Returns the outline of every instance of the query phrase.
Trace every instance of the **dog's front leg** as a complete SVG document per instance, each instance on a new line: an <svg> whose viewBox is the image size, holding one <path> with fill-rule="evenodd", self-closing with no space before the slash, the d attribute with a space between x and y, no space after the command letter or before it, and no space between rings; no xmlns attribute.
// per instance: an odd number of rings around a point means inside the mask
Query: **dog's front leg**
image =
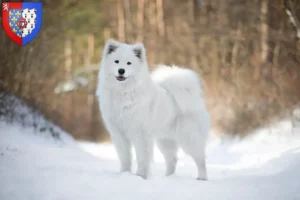
<svg viewBox="0 0 300 200"><path fill-rule="evenodd" d="M121 163L121 166L120 173L128 171L129 173L131 170L131 156L132 158L131 151L131 144L128 138L127 139L124 135L118 134L111 134L111 139L116 149L119 159Z"/></svg>
<svg viewBox="0 0 300 200"><path fill-rule="evenodd" d="M151 138L147 137L144 135L139 135L138 137L133 140L133 141L135 148L138 166L138 168L136 174L136 175L140 176L145 179L148 177L153 156L153 141Z"/></svg>

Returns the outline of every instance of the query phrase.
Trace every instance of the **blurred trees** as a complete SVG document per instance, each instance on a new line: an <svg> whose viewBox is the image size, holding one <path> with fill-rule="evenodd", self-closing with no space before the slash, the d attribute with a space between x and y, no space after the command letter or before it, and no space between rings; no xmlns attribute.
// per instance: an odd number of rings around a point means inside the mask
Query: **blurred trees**
<svg viewBox="0 0 300 200"><path fill-rule="evenodd" d="M104 43L110 37L126 42L143 42L146 46L148 59L151 66L158 63L174 64L191 68L197 71L204 78L203 85L207 101L213 120L214 128L226 133L244 135L255 128L266 125L279 118L287 117L294 106L300 103L300 2L296 0L185 0L89 0L85 1L73 0L52 1L43 0L43 27L37 38L24 47L18 47L1 30L0 35L0 90L13 92L41 110L51 119L78 138L85 139L101 139L105 136L98 109L98 104L94 96L97 80L97 69ZM69 92L55 92L59 85L70 89ZM82 80L88 80L88 85L83 84Z"/></svg>
<svg viewBox="0 0 300 200"><path fill-rule="evenodd" d="M88 88L80 88L74 92L65 93L59 94L55 92L60 83L77 77L72 77L76 69L84 67L88 43L87 39L87 35L93 35L97 39L94 45L98 47L92 50L96 53L89 55L90 62L99 62L100 57L95 55L100 55L102 47L103 41L102 31L105 23L103 15L99 10L105 10L101 6L105 5L105 2L93 1L79 1L67 0L57 1L43 0L43 25L41 30L37 37L26 46L20 47L11 41L1 27L0 34L0 90L11 92L22 98L34 107L40 110L49 118L70 132L76 137L87 139L96 139L96 134L90 134L100 132L96 130L92 131L86 127L92 122L87 122L87 110L97 111L98 109L95 104L93 109L87 107L88 96L95 93L91 87L96 85L95 81L91 81L90 86ZM102 126L99 122L98 112L95 113L97 122L94 126L102 128ZM85 74L77 80L83 80L89 76Z"/></svg>

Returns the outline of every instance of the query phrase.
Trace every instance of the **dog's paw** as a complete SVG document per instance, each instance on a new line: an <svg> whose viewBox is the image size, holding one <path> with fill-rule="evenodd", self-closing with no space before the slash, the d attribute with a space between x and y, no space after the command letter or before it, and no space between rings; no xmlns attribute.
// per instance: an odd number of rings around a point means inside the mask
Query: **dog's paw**
<svg viewBox="0 0 300 200"><path fill-rule="evenodd" d="M146 175L148 174L144 173L137 172L135 175L140 177L145 180L149 177Z"/></svg>
<svg viewBox="0 0 300 200"><path fill-rule="evenodd" d="M117 172L115 173L120 175L123 174L132 174L131 170L127 169L129 170L124 170L122 169Z"/></svg>
<svg viewBox="0 0 300 200"><path fill-rule="evenodd" d="M169 170L165 172L165 175L166 177L174 175L174 170Z"/></svg>
<svg viewBox="0 0 300 200"><path fill-rule="evenodd" d="M147 176L138 174L135 175L139 177L140 177L145 180L147 180Z"/></svg>
<svg viewBox="0 0 300 200"><path fill-rule="evenodd" d="M149 175L148 170L147 168L138 168L136 172L136 175L142 177L140 178L147 179L148 177L148 173Z"/></svg>
<svg viewBox="0 0 300 200"><path fill-rule="evenodd" d="M197 178L196 179L196 180L203 181L207 181L207 178L205 177L199 177Z"/></svg>
<svg viewBox="0 0 300 200"><path fill-rule="evenodd" d="M131 173L131 168L129 167L121 167L121 169L119 171L120 174L126 172Z"/></svg>

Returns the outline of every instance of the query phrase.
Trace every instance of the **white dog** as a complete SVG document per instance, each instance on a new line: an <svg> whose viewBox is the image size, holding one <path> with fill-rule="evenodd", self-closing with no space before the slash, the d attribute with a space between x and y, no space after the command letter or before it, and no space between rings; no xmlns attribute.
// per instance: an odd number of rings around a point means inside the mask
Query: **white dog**
<svg viewBox="0 0 300 200"><path fill-rule="evenodd" d="M170 175L174 173L177 161L177 149L181 148L194 159L198 169L198 180L207 180L205 158L205 142L209 131L210 123L210 118L201 95L202 92L199 78L192 70L175 67L161 66L150 75L147 62L145 49L142 44L135 44L131 45L118 42L113 40L109 40L104 49L99 76L99 81L97 91L97 95L99 99L101 113L106 127L109 132L121 163L121 172L127 171L131 171L131 145L135 148L138 166L136 174L146 179L148 177L150 165L152 160L154 141L156 141L157 145L164 156L166 163L166 175Z"/></svg>

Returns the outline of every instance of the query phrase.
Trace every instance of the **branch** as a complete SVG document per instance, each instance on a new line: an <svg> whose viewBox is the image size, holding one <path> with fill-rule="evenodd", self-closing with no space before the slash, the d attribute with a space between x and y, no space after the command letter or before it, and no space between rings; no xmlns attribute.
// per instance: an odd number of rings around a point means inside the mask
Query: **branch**
<svg viewBox="0 0 300 200"><path fill-rule="evenodd" d="M288 0L288 7L286 7L285 11L289 18L289 20L295 28L296 30L296 37L297 37L299 41L300 39L300 22L298 18L297 17L295 10L293 6L293 2L292 4L291 0ZM290 9L288 8L289 6L290 8Z"/></svg>

